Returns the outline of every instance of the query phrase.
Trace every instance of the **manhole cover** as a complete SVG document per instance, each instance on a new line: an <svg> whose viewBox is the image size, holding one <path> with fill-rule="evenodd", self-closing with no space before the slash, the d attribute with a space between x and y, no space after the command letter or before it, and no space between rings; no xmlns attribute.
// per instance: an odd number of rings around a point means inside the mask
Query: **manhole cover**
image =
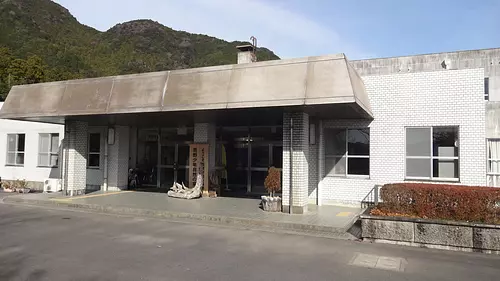
<svg viewBox="0 0 500 281"><path fill-rule="evenodd" d="M407 263L406 259L399 257L392 257L373 255L369 254L357 253L354 257L349 264L356 266L388 270L394 271L403 272L405 268Z"/></svg>

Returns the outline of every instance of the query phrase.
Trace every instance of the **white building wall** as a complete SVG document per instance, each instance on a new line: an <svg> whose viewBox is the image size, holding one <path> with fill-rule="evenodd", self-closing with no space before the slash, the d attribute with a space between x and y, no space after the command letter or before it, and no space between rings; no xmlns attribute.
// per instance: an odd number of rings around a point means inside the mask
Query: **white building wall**
<svg viewBox="0 0 500 281"><path fill-rule="evenodd" d="M374 121L358 120L323 120L324 127L370 127L370 178L359 178L320 176L321 202L325 204L334 203L345 203L350 204L359 203L375 185L396 182L403 182L405 178L405 126L459 126L459 169L460 184L469 185L486 185L485 112L484 89L484 69L465 69L456 70L371 76L363 77L374 117ZM324 142L329 140L322 139L319 152L320 161L324 161ZM309 203L315 202L316 193L309 193ZM323 176L325 172L322 164L320 170Z"/></svg>
<svg viewBox="0 0 500 281"><path fill-rule="evenodd" d="M129 132L130 132L129 127L123 126L115 126L115 139L114 144L108 145L108 190L113 191L127 189L128 185L129 152L130 135Z"/></svg>
<svg viewBox="0 0 500 281"><path fill-rule="evenodd" d="M64 136L64 126L60 125L21 121L8 120L0 119L0 177L4 180L9 180L24 179L31 182L36 182L40 183L37 188L42 187L43 181L48 178L60 178L59 167L63 164L60 162L58 168L38 167L39 133L59 133L59 147L61 147ZM25 145L25 157L24 166L6 166L7 150L7 134L26 134ZM0 108L4 104L0 102Z"/></svg>

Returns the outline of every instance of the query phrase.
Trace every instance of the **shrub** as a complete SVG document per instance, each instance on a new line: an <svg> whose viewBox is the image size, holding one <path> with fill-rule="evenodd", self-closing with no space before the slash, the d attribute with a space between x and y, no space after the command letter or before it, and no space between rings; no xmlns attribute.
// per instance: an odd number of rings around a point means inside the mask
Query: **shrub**
<svg viewBox="0 0 500 281"><path fill-rule="evenodd" d="M13 182L13 186L14 186L16 190L21 189L29 188L28 187L28 182L24 179L18 179Z"/></svg>
<svg viewBox="0 0 500 281"><path fill-rule="evenodd" d="M452 185L436 184L414 183L402 183L398 184L390 184L384 185L381 189L381 198L383 202L377 206L377 213L394 214L400 214L404 216L414 216L423 218L465 221L487 223L500 223L500 188Z"/></svg>
<svg viewBox="0 0 500 281"><path fill-rule="evenodd" d="M281 190L281 175L279 169L278 169L274 167L270 167L268 171L268 174L264 182L265 187L272 197L274 197L275 192L277 192Z"/></svg>
<svg viewBox="0 0 500 281"><path fill-rule="evenodd" d="M5 181L5 180L1 182L1 187L4 189L13 189L13 186L10 181Z"/></svg>

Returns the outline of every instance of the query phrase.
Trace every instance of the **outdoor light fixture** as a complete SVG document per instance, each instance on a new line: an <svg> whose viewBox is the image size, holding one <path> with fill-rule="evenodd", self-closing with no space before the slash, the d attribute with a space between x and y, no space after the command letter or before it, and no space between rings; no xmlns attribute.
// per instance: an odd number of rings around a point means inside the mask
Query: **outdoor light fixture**
<svg viewBox="0 0 500 281"><path fill-rule="evenodd" d="M108 135L107 137L108 145L113 145L115 141L115 129L113 127L109 127L108 130Z"/></svg>
<svg viewBox="0 0 500 281"><path fill-rule="evenodd" d="M309 126L309 141L310 145L315 145L316 143L316 135L315 124L313 123L312 122Z"/></svg>

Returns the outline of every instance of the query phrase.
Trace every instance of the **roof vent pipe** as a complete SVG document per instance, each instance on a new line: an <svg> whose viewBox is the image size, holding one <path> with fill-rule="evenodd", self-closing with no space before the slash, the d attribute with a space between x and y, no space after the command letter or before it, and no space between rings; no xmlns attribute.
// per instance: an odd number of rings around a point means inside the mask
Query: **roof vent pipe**
<svg viewBox="0 0 500 281"><path fill-rule="evenodd" d="M237 59L237 63L240 64L248 63L252 63L257 61L256 53L257 47L257 39L253 36L249 39L253 42L250 44L246 44L235 47L239 50Z"/></svg>

